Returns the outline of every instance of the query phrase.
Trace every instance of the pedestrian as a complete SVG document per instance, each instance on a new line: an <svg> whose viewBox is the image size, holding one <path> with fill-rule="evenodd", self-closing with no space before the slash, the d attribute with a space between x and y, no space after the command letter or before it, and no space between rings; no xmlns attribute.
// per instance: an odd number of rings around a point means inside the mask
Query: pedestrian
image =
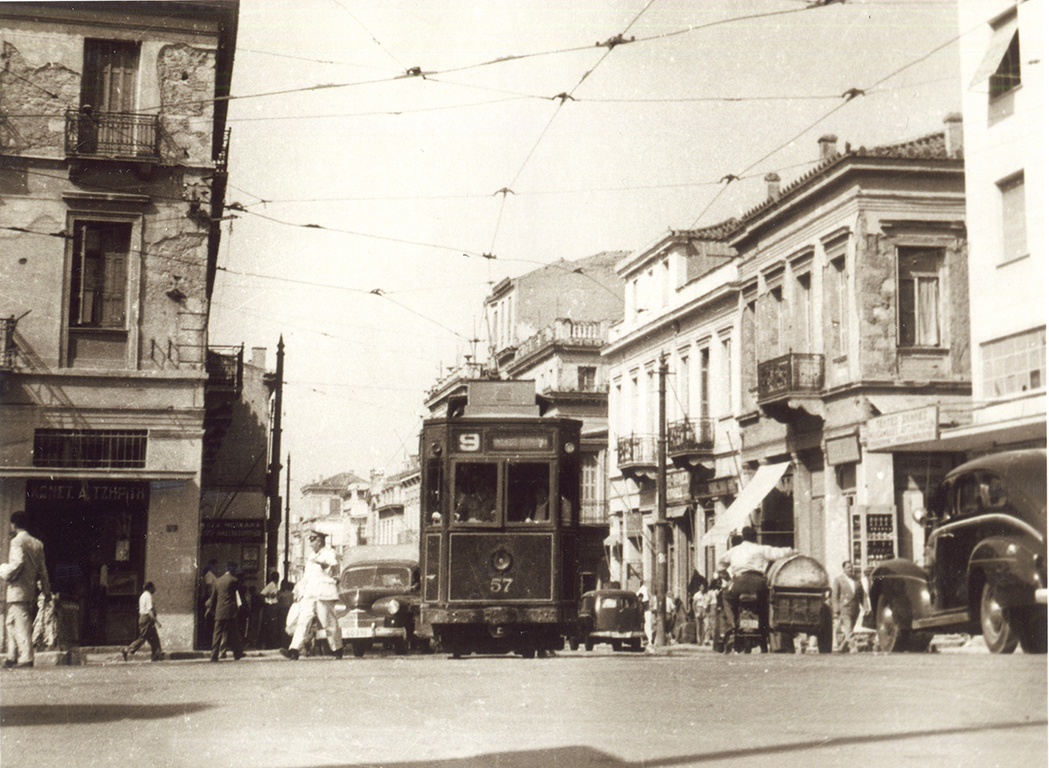
<svg viewBox="0 0 1049 768"><path fill-rule="evenodd" d="M156 613L153 597L156 590L154 583L150 581L145 584L144 590L139 598L138 637L128 646L121 651L123 659L126 663L129 655L133 655L144 643L148 642L151 650L151 661L158 661L162 659L161 643L157 630L161 625Z"/></svg>
<svg viewBox="0 0 1049 768"><path fill-rule="evenodd" d="M4 667L32 667L34 659L32 610L37 601L38 590L49 600L51 596L51 589L45 562L44 547L41 541L30 535L27 530L27 517L24 511L19 510L10 515L10 545L8 562L0 565L0 578L7 582L5 623L8 647Z"/></svg>
<svg viewBox="0 0 1049 768"><path fill-rule="evenodd" d="M238 565L231 561L227 566L226 572L216 579L206 607L206 615L214 619L214 627L210 662L218 662L220 654L224 654L227 648L232 651L235 660L239 660L243 655L243 636L240 624L240 606L246 603L243 586L238 576Z"/></svg>
<svg viewBox="0 0 1049 768"><path fill-rule="evenodd" d="M267 582L259 593L262 601L261 636L260 642L263 649L270 649L279 647L279 640L277 620L279 588L280 577L278 571L272 571L268 577Z"/></svg>
<svg viewBox="0 0 1049 768"><path fill-rule="evenodd" d="M856 575L853 563L847 560L842 563L842 572L834 581L832 587L832 606L836 631L837 650L844 653L858 651L854 633L854 627L859 616L861 607L865 598L864 590Z"/></svg>
<svg viewBox="0 0 1049 768"><path fill-rule="evenodd" d="M705 594L704 603L704 633L703 644L714 645L718 627L717 617L718 607L721 597L721 580L715 576L711 581L708 589Z"/></svg>
<svg viewBox="0 0 1049 768"><path fill-rule="evenodd" d="M692 611L695 623L696 644L703 645L705 638L705 614L706 596L709 590L709 586L705 581L692 596Z"/></svg>
<svg viewBox="0 0 1049 768"><path fill-rule="evenodd" d="M325 631L328 643L336 659L342 659L343 644L334 606L338 599L339 562L334 550L326 544L327 533L313 529L308 536L311 551L305 559L303 576L296 588L299 592L296 628L288 649L281 649L282 655L295 661L304 650L310 624L315 617Z"/></svg>
<svg viewBox="0 0 1049 768"><path fill-rule="evenodd" d="M654 641L654 625L653 612L651 608L650 594L646 584L641 579L637 594L644 619L644 632L647 644L652 645Z"/></svg>

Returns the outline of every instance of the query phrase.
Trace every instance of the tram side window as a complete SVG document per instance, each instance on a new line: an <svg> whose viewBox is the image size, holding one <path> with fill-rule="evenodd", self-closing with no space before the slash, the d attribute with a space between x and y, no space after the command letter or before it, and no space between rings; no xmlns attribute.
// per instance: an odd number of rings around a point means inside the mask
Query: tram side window
<svg viewBox="0 0 1049 768"><path fill-rule="evenodd" d="M549 465L545 463L510 463L508 470L507 495L507 523L549 522L551 518L550 509L550 472Z"/></svg>
<svg viewBox="0 0 1049 768"><path fill-rule="evenodd" d="M476 522L493 523L498 522L496 509L498 480L498 466L493 463L483 463L463 462L456 465L454 495L455 502L454 517L455 522Z"/></svg>
<svg viewBox="0 0 1049 768"><path fill-rule="evenodd" d="M427 461L426 484L424 496L424 518L427 524L432 526L441 525L441 497L440 492L442 481L442 463L440 459L431 459Z"/></svg>

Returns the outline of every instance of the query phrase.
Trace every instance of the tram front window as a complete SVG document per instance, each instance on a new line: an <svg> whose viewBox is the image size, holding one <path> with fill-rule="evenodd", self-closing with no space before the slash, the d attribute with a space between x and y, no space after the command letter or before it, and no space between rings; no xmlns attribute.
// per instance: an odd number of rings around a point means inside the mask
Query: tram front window
<svg viewBox="0 0 1049 768"><path fill-rule="evenodd" d="M455 522L472 522L497 523L496 505L498 482L498 468L496 464L463 462L456 465L455 472L455 498L454 518Z"/></svg>
<svg viewBox="0 0 1049 768"><path fill-rule="evenodd" d="M507 507L507 522L512 523L541 522L549 522L551 518L550 501L550 472L549 465L544 463L510 463L508 470Z"/></svg>

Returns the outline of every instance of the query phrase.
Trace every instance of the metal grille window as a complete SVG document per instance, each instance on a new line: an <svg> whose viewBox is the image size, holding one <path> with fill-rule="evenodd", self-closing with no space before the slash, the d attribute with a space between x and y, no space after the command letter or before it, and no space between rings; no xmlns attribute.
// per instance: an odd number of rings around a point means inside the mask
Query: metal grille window
<svg viewBox="0 0 1049 768"><path fill-rule="evenodd" d="M38 429L34 433L33 466L38 467L69 468L101 468L106 469L129 468L144 468L146 459L147 430L84 430Z"/></svg>

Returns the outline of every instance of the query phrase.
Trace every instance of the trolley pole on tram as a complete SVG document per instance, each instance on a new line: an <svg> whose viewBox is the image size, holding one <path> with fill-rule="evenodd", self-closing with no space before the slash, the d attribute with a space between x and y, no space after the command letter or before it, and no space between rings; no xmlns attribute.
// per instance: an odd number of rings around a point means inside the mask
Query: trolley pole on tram
<svg viewBox="0 0 1049 768"><path fill-rule="evenodd" d="M667 445L666 422L666 384L667 370L666 354L661 356L658 371L658 411L657 472L656 545L655 597L657 604L655 615L655 645L659 647L667 645L665 629L666 623L666 600L668 580L666 507L666 461Z"/></svg>

